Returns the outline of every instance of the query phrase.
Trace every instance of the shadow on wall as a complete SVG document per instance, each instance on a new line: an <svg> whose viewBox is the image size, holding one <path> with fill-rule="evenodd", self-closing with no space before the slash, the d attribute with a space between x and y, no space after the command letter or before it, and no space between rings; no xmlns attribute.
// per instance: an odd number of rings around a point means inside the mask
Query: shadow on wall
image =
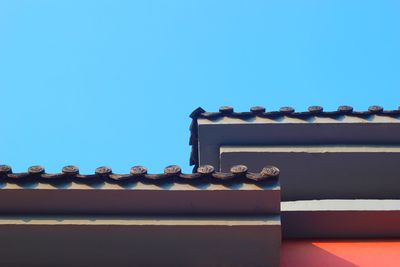
<svg viewBox="0 0 400 267"><path fill-rule="evenodd" d="M354 264L319 247L314 245L312 241L283 241L281 249L281 257L280 266L283 267L349 267L353 267L360 266Z"/></svg>
<svg viewBox="0 0 400 267"><path fill-rule="evenodd" d="M351 267L355 266L370 267L382 266L389 267L396 267L400 266L400 239L379 240L375 239L365 240L287 240L283 241L281 252L281 267L321 267Z"/></svg>

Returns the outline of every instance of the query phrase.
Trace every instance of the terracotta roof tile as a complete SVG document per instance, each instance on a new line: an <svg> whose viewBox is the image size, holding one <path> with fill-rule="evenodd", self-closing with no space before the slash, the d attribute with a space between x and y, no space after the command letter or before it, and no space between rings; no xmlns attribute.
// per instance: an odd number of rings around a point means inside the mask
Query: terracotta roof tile
<svg viewBox="0 0 400 267"><path fill-rule="evenodd" d="M247 167L243 165L233 166L230 173L226 173L216 172L214 167L208 165L200 166L196 172L188 174L182 173L181 168L176 165L172 165L165 167L164 172L160 174L148 174L146 168L142 166L133 166L129 174L117 174L113 173L111 168L103 166L96 169L93 174L80 174L77 166L67 166L63 167L61 172L52 174L45 172L45 168L41 166L32 166L28 168L27 172L17 173L13 173L12 168L7 165L0 165L0 180L7 182L16 184L33 181L43 183L49 183L66 182L70 181L87 184L99 182L114 183L119 183L140 181L147 183L157 183L166 181L170 181L182 183L189 183L193 181L197 181L202 179L223 182L227 180L238 181L256 182L267 179L279 177L279 171L276 167L270 166L265 167L260 173L251 173L247 172Z"/></svg>

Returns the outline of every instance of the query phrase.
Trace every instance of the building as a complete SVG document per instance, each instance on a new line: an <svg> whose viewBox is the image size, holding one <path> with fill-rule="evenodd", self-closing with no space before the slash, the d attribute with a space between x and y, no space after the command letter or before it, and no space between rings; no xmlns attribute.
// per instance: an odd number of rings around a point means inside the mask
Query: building
<svg viewBox="0 0 400 267"><path fill-rule="evenodd" d="M60 173L47 174L42 166L31 166L26 173L13 173L10 166L0 165L1 186L0 195L0 246L2 253L1 266L52 265L69 266L306 266L361 266L318 247L328 244L337 250L358 253L367 245L371 256L378 252L382 266L397 266L400 259L400 243L392 240L400 237L400 181L398 164L400 160L400 110L386 110L375 105L363 112L357 112L348 106L341 106L337 111L325 112L320 106L312 106L305 112L296 112L290 107L267 113L263 107L254 107L248 112L236 112L230 107L223 107L217 112L206 112L199 107L190 115L192 119L190 143L192 147L190 162L194 167L194 173L184 175L178 166L167 166L162 174L149 174L143 166L132 167L129 174L114 174L110 168L100 166L94 174L82 175L76 166L65 166ZM388 249L383 239L392 238Z"/></svg>

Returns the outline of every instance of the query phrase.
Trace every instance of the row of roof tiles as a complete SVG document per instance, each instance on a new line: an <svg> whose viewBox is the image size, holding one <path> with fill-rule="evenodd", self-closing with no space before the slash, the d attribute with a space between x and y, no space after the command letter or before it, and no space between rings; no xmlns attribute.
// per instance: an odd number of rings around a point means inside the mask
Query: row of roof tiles
<svg viewBox="0 0 400 267"><path fill-rule="evenodd" d="M257 106L253 107L249 110L251 111L237 112L234 111L233 107L227 106L221 106L218 112L207 112L200 107L193 111L190 116L193 119L202 118L206 118L211 119L217 117L225 116L242 118L258 116L263 117L286 116L298 117L317 116L322 116L333 117L342 115L359 116L379 115L386 116L395 116L400 115L400 107L396 110L385 110L383 107L374 105L369 107L367 111L355 111L353 107L344 105L345 106L339 106L336 111L324 111L324 108L320 106L310 106L306 111L296 112L294 108L290 107L283 107L276 111L266 111L265 107Z"/></svg>
<svg viewBox="0 0 400 267"><path fill-rule="evenodd" d="M164 172L160 174L148 174L147 169L142 166L135 166L131 168L129 174L114 174L111 168L107 167L100 167L95 170L94 174L80 174L77 166L67 166L63 167L61 172L52 174L46 173L44 167L40 166L32 166L28 168L27 172L17 173L13 173L12 168L7 165L0 165L0 179L13 183L27 182L31 181L48 182L60 182L71 181L83 183L103 182L116 183L139 181L149 183L155 183L167 181L171 181L183 183L189 183L193 181L198 181L202 179L211 179L216 181L225 182L240 180L245 180L254 182L258 182L273 178L278 178L280 173L279 169L273 166L266 166L258 173L254 173L248 172L248 168L244 165L237 165L232 167L229 173L216 172L213 166L207 165L201 166L197 168L196 172L189 174L182 173L181 168L176 165L172 165L165 167Z"/></svg>

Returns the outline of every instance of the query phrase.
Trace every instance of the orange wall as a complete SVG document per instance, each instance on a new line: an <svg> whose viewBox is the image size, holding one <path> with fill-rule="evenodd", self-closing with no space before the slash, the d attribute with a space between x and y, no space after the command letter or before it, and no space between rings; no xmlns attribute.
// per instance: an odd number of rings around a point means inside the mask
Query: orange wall
<svg viewBox="0 0 400 267"><path fill-rule="evenodd" d="M284 241L282 245L281 254L281 267L315 267L319 266L326 267L352 267L356 266L373 267L400 267L400 240L341 240L323 241L301 240L299 241Z"/></svg>

